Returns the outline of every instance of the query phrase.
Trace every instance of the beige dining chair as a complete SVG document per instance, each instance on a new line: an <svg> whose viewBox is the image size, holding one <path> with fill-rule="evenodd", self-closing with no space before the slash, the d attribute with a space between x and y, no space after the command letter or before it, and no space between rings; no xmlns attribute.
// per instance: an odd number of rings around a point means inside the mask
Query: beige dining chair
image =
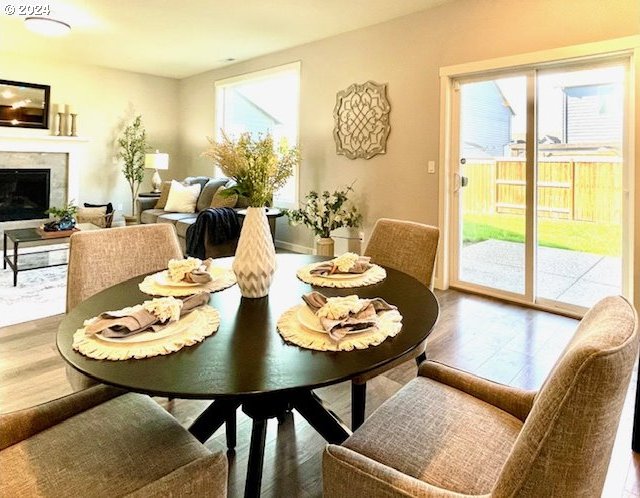
<svg viewBox="0 0 640 498"><path fill-rule="evenodd" d="M341 446L328 445L323 456L324 497L464 497L518 498L600 496L603 486L622 409L638 349L637 314L623 297L609 297L601 301L586 314L572 339L539 391L527 391L495 383L436 362L426 361L420 366L419 375L386 402Z"/></svg>
<svg viewBox="0 0 640 498"><path fill-rule="evenodd" d="M174 227L169 224L150 224L114 228L107 230L80 231L72 235L70 242L67 287L67 312L74 308L82 301L107 288L139 275L165 269L170 259L179 259L183 257Z"/></svg>
<svg viewBox="0 0 640 498"><path fill-rule="evenodd" d="M372 262L400 271L416 279L431 289L439 237L439 228L415 222L383 218L377 221L363 255L370 256ZM373 371L352 380L352 429L356 429L364 422L366 403L366 385L367 381L392 368L414 358L420 364L425 358L424 352L425 344L393 362Z"/></svg>
<svg viewBox="0 0 640 498"><path fill-rule="evenodd" d="M201 444L172 417L149 397L104 386L96 386L41 405L0 416L0 491L1 496L59 497L115 496L141 497L190 496L219 498L227 495L227 458L221 453L212 453Z"/></svg>
<svg viewBox="0 0 640 498"><path fill-rule="evenodd" d="M83 301L101 291L136 276L165 269L170 259L182 259L183 255L177 237L174 226L170 224L150 224L114 228L106 230L96 230L76 233L71 236L70 241L67 287L67 313ZM69 382L74 390L81 390L96 384L96 382L66 365L66 372ZM230 450L235 446L236 418L229 417L226 423L227 440Z"/></svg>
<svg viewBox="0 0 640 498"><path fill-rule="evenodd" d="M83 301L101 291L135 276L166 268L170 259L183 257L173 226L168 224L152 224L113 228L108 230L79 231L70 237L69 259L67 274L67 290L66 311L70 311ZM66 370L68 380L74 390L81 390L96 383L67 365Z"/></svg>

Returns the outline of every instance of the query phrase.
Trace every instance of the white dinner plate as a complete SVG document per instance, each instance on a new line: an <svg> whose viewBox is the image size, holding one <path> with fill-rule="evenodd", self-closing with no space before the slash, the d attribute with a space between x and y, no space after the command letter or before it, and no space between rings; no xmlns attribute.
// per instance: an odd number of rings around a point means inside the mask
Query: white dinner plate
<svg viewBox="0 0 640 498"><path fill-rule="evenodd" d="M170 279L168 275L168 271L165 270L160 272L155 275L155 280L158 285L169 287L191 287L201 285L201 284L190 282L182 282L184 281L177 282Z"/></svg>
<svg viewBox="0 0 640 498"><path fill-rule="evenodd" d="M176 322L171 323L159 332L144 332L130 336L121 338L115 338L105 337L101 334L97 334L96 337L102 341L116 343L141 343L159 340L182 332L187 328L194 326L200 318L200 314L198 309L195 310L182 317Z"/></svg>
<svg viewBox="0 0 640 498"><path fill-rule="evenodd" d="M340 274L321 275L316 274L315 276L332 280L345 280L357 278L366 274L371 268L369 268L369 269L362 273L354 274L349 273L349 274L340 273Z"/></svg>
<svg viewBox="0 0 640 498"><path fill-rule="evenodd" d="M321 333L327 333L322 326L320 320L310 308L305 304L301 304L296 311L296 317L299 323L305 328L309 330ZM352 331L347 334L354 334L372 331L372 327L365 329Z"/></svg>
<svg viewBox="0 0 640 498"><path fill-rule="evenodd" d="M326 332L322 326L319 319L311 309L305 304L300 304L296 312L296 317L300 323L306 328L312 331L326 333Z"/></svg>
<svg viewBox="0 0 640 498"><path fill-rule="evenodd" d="M357 278L363 276L366 272L365 270L365 272L357 274L341 274L321 275L317 275L331 280L345 280Z"/></svg>
<svg viewBox="0 0 640 498"><path fill-rule="evenodd" d="M166 287L195 287L200 286L205 284L189 282L176 282L170 279L168 275L168 270L164 270L155 274L155 280L158 285ZM224 270L221 268L210 268L208 272L212 275L212 279L215 280Z"/></svg>

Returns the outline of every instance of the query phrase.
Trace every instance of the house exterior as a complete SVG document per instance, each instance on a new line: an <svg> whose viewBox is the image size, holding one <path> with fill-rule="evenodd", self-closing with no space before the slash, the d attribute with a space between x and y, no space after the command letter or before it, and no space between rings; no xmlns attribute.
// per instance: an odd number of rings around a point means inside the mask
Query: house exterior
<svg viewBox="0 0 640 498"><path fill-rule="evenodd" d="M619 85L611 83L564 87L564 124L563 129L564 133L563 142L568 144L591 143L605 143L609 142L622 143L622 129L620 125L623 110L622 105L623 99L619 98L622 90Z"/></svg>
<svg viewBox="0 0 640 498"><path fill-rule="evenodd" d="M225 92L225 100L224 104L225 120L228 123L232 123L231 127L233 133L249 132L253 135L257 135L267 130L272 130L282 123L275 117L259 106L240 91L235 89L227 89Z"/></svg>
<svg viewBox="0 0 640 498"><path fill-rule="evenodd" d="M475 83L469 83L461 86L461 108L465 110L461 123L461 139L462 157L469 158L482 158L500 156L505 155L505 148L509 145L511 138L511 118L515 114L498 86L494 81L483 81Z"/></svg>

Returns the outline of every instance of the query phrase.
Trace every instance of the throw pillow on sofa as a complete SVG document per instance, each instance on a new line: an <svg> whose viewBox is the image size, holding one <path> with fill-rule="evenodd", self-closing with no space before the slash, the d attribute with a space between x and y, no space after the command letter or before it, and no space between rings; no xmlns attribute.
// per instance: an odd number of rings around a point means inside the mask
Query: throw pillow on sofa
<svg viewBox="0 0 640 498"><path fill-rule="evenodd" d="M171 185L171 181L163 181L161 188L161 193L159 198L155 205L155 209L164 209L166 205L168 198L170 190Z"/></svg>
<svg viewBox="0 0 640 498"><path fill-rule="evenodd" d="M213 197L211 201L210 208L218 208L227 207L232 208L236 206L238 199L238 193L228 194L225 193L228 189L222 185L216 192Z"/></svg>
<svg viewBox="0 0 640 498"><path fill-rule="evenodd" d="M197 202L196 209L199 212L210 207L212 199L219 188L227 183L229 179L223 178L213 178L208 181L203 188Z"/></svg>
<svg viewBox="0 0 640 498"><path fill-rule="evenodd" d="M190 185L200 184L201 188L201 192L203 190L205 185L209 182L210 178L211 177L203 176L196 176L194 177L187 177L181 182L183 185L192 186Z"/></svg>
<svg viewBox="0 0 640 498"><path fill-rule="evenodd" d="M194 213L195 211L197 200L201 189L201 185L197 184L186 186L174 180L172 180L167 203L164 209L167 211L181 213Z"/></svg>

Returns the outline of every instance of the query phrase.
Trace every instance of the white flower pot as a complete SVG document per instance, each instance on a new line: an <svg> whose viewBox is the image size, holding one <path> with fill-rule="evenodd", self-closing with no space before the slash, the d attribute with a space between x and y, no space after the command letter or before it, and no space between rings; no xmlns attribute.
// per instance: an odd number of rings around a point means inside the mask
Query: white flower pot
<svg viewBox="0 0 640 498"><path fill-rule="evenodd" d="M243 296L250 298L261 298L268 294L276 266L275 248L266 213L266 208L248 207L244 220L232 267L240 289Z"/></svg>
<svg viewBox="0 0 640 498"><path fill-rule="evenodd" d="M321 256L325 256L334 257L334 240L330 237L327 238L321 238L317 239L315 243L316 255Z"/></svg>

